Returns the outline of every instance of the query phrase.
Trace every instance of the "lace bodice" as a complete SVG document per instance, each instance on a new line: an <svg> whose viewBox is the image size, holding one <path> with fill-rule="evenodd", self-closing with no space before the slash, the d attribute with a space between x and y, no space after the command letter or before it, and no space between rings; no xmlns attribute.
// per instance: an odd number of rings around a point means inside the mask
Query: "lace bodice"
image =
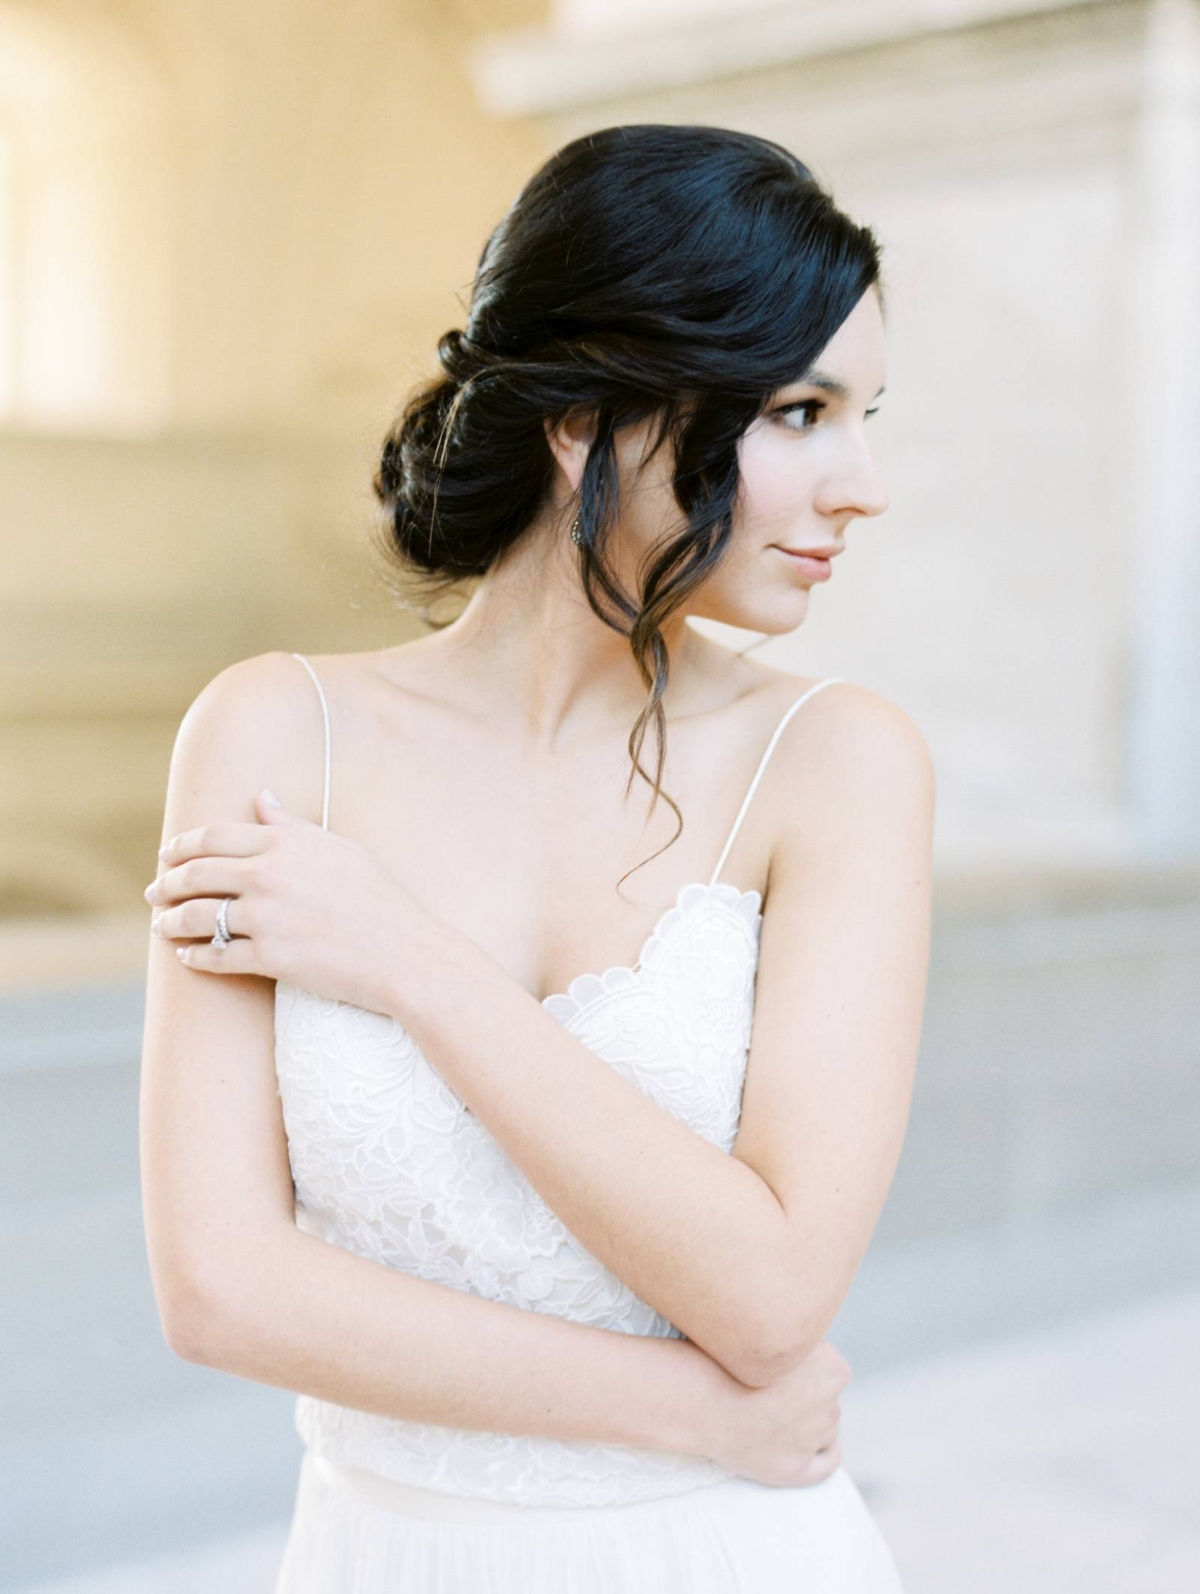
<svg viewBox="0 0 1200 1594"><path fill-rule="evenodd" d="M585 1250L396 1019L278 982L275 997L275 1062L296 1196L296 1222L304 1231L382 1264L489 1299L619 1332L679 1337L679 1330ZM782 725L808 696L838 677L815 684L788 708L765 751L710 881L685 884L659 919L634 965L579 976L541 1004L575 1037L663 1108L728 1153L736 1138L754 1006L762 898L717 878ZM673 1494L728 1475L711 1460L635 1447L482 1432L397 1420L300 1394L295 1407L295 1427L308 1446L332 1459L421 1487L529 1504L581 1506L627 1503ZM307 660L298 654L320 692L327 734L323 824L327 826L330 764L329 710L320 682Z"/></svg>

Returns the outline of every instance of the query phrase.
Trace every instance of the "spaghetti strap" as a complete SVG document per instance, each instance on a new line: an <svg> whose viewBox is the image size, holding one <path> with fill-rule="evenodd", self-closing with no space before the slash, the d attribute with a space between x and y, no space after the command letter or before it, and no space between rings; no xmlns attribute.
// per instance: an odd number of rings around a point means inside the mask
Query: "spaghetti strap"
<svg viewBox="0 0 1200 1594"><path fill-rule="evenodd" d="M813 695L822 688L849 679L840 677L828 677L814 684L789 706L778 723L762 755L709 881L709 886L716 883L774 748L784 728L794 713Z"/></svg>
<svg viewBox="0 0 1200 1594"><path fill-rule="evenodd" d="M331 747L330 718L327 700L319 678L308 659L300 653L293 652L291 656L300 661L312 679L320 699L324 723L325 746L324 787L321 826L328 829L328 823L331 765Z"/></svg>

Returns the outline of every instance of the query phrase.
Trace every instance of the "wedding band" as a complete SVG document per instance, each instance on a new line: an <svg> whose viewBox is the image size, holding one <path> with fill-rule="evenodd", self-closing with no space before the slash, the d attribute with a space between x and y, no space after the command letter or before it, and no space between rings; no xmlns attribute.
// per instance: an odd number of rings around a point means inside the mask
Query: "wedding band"
<svg viewBox="0 0 1200 1594"><path fill-rule="evenodd" d="M234 899L227 897L222 900L218 909L216 921L216 932L212 938L211 945L219 947L227 946L231 939L227 924L227 905Z"/></svg>

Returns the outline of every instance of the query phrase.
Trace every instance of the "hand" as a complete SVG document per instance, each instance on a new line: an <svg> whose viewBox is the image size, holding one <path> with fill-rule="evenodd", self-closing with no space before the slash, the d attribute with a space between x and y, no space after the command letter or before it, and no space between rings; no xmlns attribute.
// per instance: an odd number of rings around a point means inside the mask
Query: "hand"
<svg viewBox="0 0 1200 1594"><path fill-rule="evenodd" d="M373 1011L388 1012L399 968L418 954L430 916L375 857L361 846L273 803L266 792L254 798L259 824L215 823L177 835L160 852L163 871L145 893L147 900L162 907L151 923L156 935L183 943L176 951L187 967L208 973L265 976ZM211 946L221 900L227 897L228 946Z"/></svg>
<svg viewBox="0 0 1200 1594"><path fill-rule="evenodd" d="M734 1473L771 1485L810 1485L825 1480L842 1462L839 1440L840 1407L838 1397L850 1379L850 1364L832 1344L823 1340L798 1367L771 1385L750 1388L730 1379L732 1401L718 1404L716 1438L705 1453Z"/></svg>

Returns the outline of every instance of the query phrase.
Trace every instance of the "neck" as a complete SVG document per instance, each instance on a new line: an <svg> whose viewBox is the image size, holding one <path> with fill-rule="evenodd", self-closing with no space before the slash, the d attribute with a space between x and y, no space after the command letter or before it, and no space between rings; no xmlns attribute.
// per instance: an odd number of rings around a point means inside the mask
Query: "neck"
<svg viewBox="0 0 1200 1594"><path fill-rule="evenodd" d="M530 743L554 747L617 725L628 728L646 703L647 689L626 637L602 621L590 608L581 586L576 549L567 535L540 535L532 527L502 562L482 579L461 615L429 641L438 651L454 657L456 670L471 679L478 701L487 706L495 722L509 721L515 734ZM664 711L686 712L703 687L713 646L677 612L662 629L669 661L669 681L663 697Z"/></svg>

